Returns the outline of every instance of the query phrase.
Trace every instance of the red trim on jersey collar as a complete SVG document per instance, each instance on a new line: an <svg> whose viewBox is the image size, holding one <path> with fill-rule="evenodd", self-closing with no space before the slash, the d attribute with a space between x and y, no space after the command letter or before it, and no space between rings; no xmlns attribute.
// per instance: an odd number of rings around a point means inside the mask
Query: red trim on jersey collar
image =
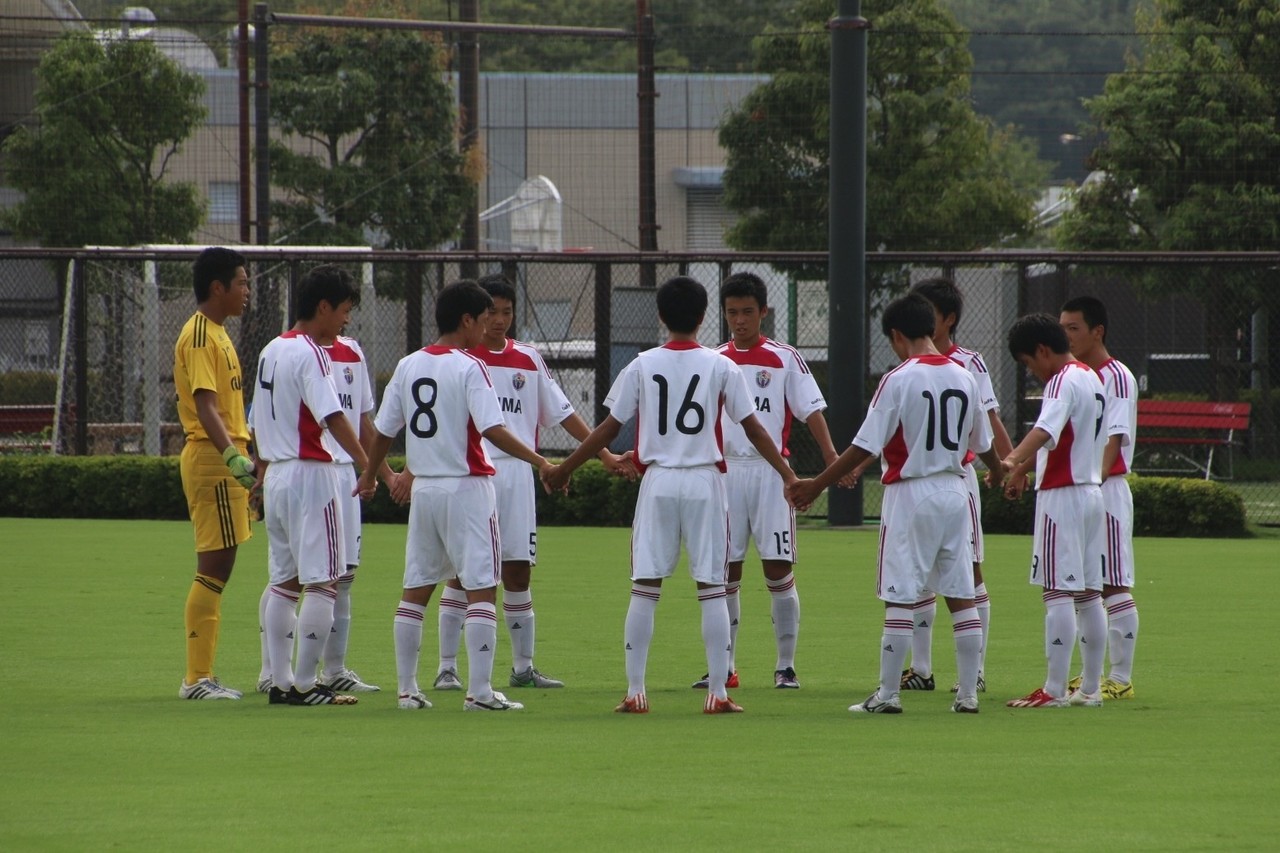
<svg viewBox="0 0 1280 853"><path fill-rule="evenodd" d="M290 329L279 336L282 338L286 338L290 339L305 335L303 333L295 329Z"/></svg>
<svg viewBox="0 0 1280 853"><path fill-rule="evenodd" d="M687 350L700 348L702 345L695 341L669 341L661 347L673 350Z"/></svg>
<svg viewBox="0 0 1280 853"><path fill-rule="evenodd" d="M955 362L946 355L936 354L925 354L911 357L907 360L913 360L923 364L934 365L939 365L954 364Z"/></svg>
<svg viewBox="0 0 1280 853"><path fill-rule="evenodd" d="M431 344L423 348L423 351L432 355L443 355L461 348L455 347L443 346L435 344Z"/></svg>

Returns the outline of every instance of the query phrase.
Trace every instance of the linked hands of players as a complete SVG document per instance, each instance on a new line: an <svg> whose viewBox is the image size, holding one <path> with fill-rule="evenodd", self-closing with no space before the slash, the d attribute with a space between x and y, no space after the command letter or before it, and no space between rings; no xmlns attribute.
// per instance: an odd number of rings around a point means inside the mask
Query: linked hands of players
<svg viewBox="0 0 1280 853"><path fill-rule="evenodd" d="M796 479L785 485L785 493L788 500L795 508L802 511L808 509L823 490L816 485L814 479Z"/></svg>
<svg viewBox="0 0 1280 853"><path fill-rule="evenodd" d="M398 505L403 506L410 503L412 495L414 476L407 468L386 481L391 499Z"/></svg>
<svg viewBox="0 0 1280 853"><path fill-rule="evenodd" d="M363 500L371 500L376 492L377 482L377 471L371 469L362 472L352 493L353 496L358 496Z"/></svg>
<svg viewBox="0 0 1280 853"><path fill-rule="evenodd" d="M617 455L605 450L602 460L606 468L611 474L623 477L630 481L635 481L640 476L639 471L635 464L633 451L628 450L623 455Z"/></svg>
<svg viewBox="0 0 1280 853"><path fill-rule="evenodd" d="M555 465L549 462L544 462L539 471L540 478L548 494L559 492L567 494L569 483L571 479L571 472L566 471L563 465Z"/></svg>

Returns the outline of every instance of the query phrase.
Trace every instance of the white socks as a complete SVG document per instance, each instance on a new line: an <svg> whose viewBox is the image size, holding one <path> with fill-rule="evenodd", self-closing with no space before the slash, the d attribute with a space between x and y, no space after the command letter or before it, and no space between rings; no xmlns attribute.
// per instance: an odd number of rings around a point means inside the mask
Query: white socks
<svg viewBox="0 0 1280 853"><path fill-rule="evenodd" d="M299 594L277 586L267 586L266 606L262 607L266 644L268 648L267 659L270 663L270 674L275 687L287 692L294 682L292 664Z"/></svg>
<svg viewBox="0 0 1280 853"><path fill-rule="evenodd" d="M398 688L399 695L412 695L419 692L417 677L425 607L403 601L398 603L393 626Z"/></svg>
<svg viewBox="0 0 1280 853"><path fill-rule="evenodd" d="M728 608L725 600L727 594L724 586L713 586L697 590L701 611L701 626L707 661L708 691L723 700L727 697L726 682L731 654L731 634Z"/></svg>
<svg viewBox="0 0 1280 853"><path fill-rule="evenodd" d="M496 608L493 602L473 602L468 605L465 616L464 631L468 657L468 696L480 702L488 702L493 698L492 673L496 647Z"/></svg>
<svg viewBox="0 0 1280 853"><path fill-rule="evenodd" d="M450 669L457 671L457 659L462 638L463 628L468 605L465 590L444 586L438 608L439 654L438 672Z"/></svg>
<svg viewBox="0 0 1280 853"><path fill-rule="evenodd" d="M771 596L771 611L777 650L776 671L794 667L795 656L800 618L800 604L793 574L789 572L784 578L777 580L766 579L766 584Z"/></svg>
<svg viewBox="0 0 1280 853"><path fill-rule="evenodd" d="M937 613L936 596L931 594L926 598L922 599L912 605L913 627L912 640L910 645L911 655L911 668L915 673L927 678L932 674L932 644L933 628Z"/></svg>
<svg viewBox="0 0 1280 853"><path fill-rule="evenodd" d="M725 600L729 618L730 642L730 649L728 666L726 672L736 670L736 658L737 638L741 612L740 601L740 582L731 583L725 585Z"/></svg>
<svg viewBox="0 0 1280 853"><path fill-rule="evenodd" d="M1069 670L1075 642L1077 622L1075 604L1071 593L1047 590L1042 594L1046 608L1045 623L1045 650L1048 667L1044 690L1054 698L1065 698L1067 694L1066 684L1069 677Z"/></svg>
<svg viewBox="0 0 1280 853"><path fill-rule="evenodd" d="M1125 684L1131 683L1134 653L1139 626L1138 610L1131 594L1127 593L1120 593L1109 596L1104 600L1108 623L1108 639L1110 662L1109 679Z"/></svg>
<svg viewBox="0 0 1280 853"><path fill-rule="evenodd" d="M990 628L990 602L985 582L975 585L975 604L978 616L981 622L981 649L979 661L979 675L985 671L985 656L987 651Z"/></svg>
<svg viewBox="0 0 1280 853"><path fill-rule="evenodd" d="M1088 694L1095 694L1099 692L1106 649L1107 633L1107 624L1100 591L1087 591L1075 594L1075 609L1082 661L1082 675L1081 692Z"/></svg>
<svg viewBox="0 0 1280 853"><path fill-rule="evenodd" d="M627 697L645 693L645 676L647 665L647 658L654 630L654 616L662 588L633 584L624 630L625 663L628 682Z"/></svg>
<svg viewBox="0 0 1280 853"><path fill-rule="evenodd" d="M956 649L957 683L957 698L976 698L978 677L982 646L982 624L976 607L952 613L953 635Z"/></svg>
<svg viewBox="0 0 1280 853"><path fill-rule="evenodd" d="M504 618L512 646L513 671L522 672L533 666L535 635L535 623L531 591L515 592L504 590L502 602Z"/></svg>
<svg viewBox="0 0 1280 853"><path fill-rule="evenodd" d="M901 674L912 640L916 620L913 619L913 608L889 605L885 609L884 627L881 641L880 670L880 681L878 691L878 701L887 701L894 695L899 693Z"/></svg>
<svg viewBox="0 0 1280 853"><path fill-rule="evenodd" d="M301 692L307 692L315 686L317 666L328 640L333 623L337 591L329 587L307 586L298 612L296 633L297 647L297 665L294 678L294 685Z"/></svg>
<svg viewBox="0 0 1280 853"><path fill-rule="evenodd" d="M346 669L346 657L348 645L352 611L351 594L355 574L348 574L339 579L336 585L337 596L335 603L333 624L322 655L323 668L322 673L327 678L337 677Z"/></svg>

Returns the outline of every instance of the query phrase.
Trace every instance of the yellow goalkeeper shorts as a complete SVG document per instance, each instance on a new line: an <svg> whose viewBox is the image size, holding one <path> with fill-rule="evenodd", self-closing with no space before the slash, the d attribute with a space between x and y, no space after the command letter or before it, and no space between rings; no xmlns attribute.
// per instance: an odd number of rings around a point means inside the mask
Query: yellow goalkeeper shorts
<svg viewBox="0 0 1280 853"><path fill-rule="evenodd" d="M239 545L252 537L249 492L232 477L226 464L211 442L198 441L185 443L180 460L181 478L191 520L194 524L196 552L221 550ZM237 445L242 454L247 450L244 446Z"/></svg>

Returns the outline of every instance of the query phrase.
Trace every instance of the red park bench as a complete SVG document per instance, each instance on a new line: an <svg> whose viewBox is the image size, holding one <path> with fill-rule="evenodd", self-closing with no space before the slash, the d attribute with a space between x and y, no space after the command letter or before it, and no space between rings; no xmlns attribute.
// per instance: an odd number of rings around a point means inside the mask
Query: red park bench
<svg viewBox="0 0 1280 853"><path fill-rule="evenodd" d="M1239 441L1238 434L1248 430L1252 404L1235 402L1178 401L1139 399L1138 403L1137 430L1134 469L1142 473L1198 473L1210 480L1213 476L1213 465L1216 452L1221 448L1227 459L1225 480L1233 477L1232 449Z"/></svg>

